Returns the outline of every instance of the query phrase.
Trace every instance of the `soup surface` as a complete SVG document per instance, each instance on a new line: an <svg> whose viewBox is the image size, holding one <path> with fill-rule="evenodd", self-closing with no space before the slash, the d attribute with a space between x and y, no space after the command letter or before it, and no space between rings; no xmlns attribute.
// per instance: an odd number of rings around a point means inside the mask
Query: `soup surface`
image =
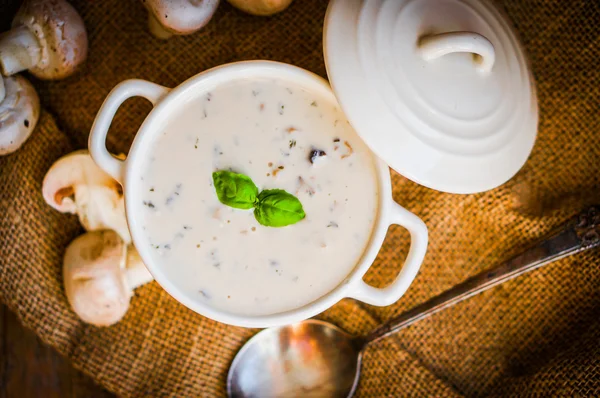
<svg viewBox="0 0 600 398"><path fill-rule="evenodd" d="M312 302L339 285L357 264L370 238L376 215L378 200L377 179L373 157L332 100L312 94L301 87L274 80L237 80L221 86L189 102L169 121L168 126L153 142L143 168L137 218L141 223L153 257L173 283L194 299L203 301L215 308L240 315L267 315L294 309ZM260 189L282 189L296 196L302 203L306 217L298 223L282 228L264 227L257 222L251 210L234 209L219 202L212 182L212 173L218 170L230 170L249 176Z"/></svg>

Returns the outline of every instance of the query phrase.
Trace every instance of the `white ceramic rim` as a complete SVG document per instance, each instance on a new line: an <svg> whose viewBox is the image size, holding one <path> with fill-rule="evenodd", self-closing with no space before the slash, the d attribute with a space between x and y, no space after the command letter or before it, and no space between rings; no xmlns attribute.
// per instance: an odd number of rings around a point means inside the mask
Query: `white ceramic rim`
<svg viewBox="0 0 600 398"><path fill-rule="evenodd" d="M135 214L138 181L136 170L145 154L144 150L152 141L157 132L166 124L171 110L178 105L218 85L238 79L253 78L268 78L292 82L308 90L315 91L334 102L337 101L327 81L313 73L291 65L270 61L244 61L224 65L205 71L189 79L172 90L143 80L128 80L115 87L107 97L98 113L90 134L89 145L91 156L98 165L123 185L127 220L134 243L144 241L141 227L131 214ZM268 327L289 324L313 317L345 298L353 298L372 305L385 306L396 302L406 291L418 272L426 251L428 236L427 229L423 221L396 203L392 197L389 168L373 153L378 178L379 198L378 215L368 244L361 259L350 274L333 290L307 305L288 311L269 315L251 316L230 313L216 309L199 300L195 300L180 290L163 272L158 264L154 262L148 245L136 245L142 259L155 279L170 295L190 309L204 316L223 323L246 327ZM126 160L118 160L107 152L105 144L107 131L118 108L128 97L141 96L150 100L155 106L139 128ZM365 283L362 278L374 261L385 238L388 229L391 224L401 225L411 233L411 244L409 253L399 274L391 284L384 288L375 288Z"/></svg>

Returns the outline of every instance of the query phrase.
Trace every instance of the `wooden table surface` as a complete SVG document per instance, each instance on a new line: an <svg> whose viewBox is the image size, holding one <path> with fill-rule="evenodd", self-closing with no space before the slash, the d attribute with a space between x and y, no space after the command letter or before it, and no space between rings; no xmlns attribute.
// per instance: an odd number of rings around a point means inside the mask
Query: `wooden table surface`
<svg viewBox="0 0 600 398"><path fill-rule="evenodd" d="M88 377L73 368L68 361L51 348L47 346L31 331L24 328L17 319L15 315L0 303L0 398L65 398L69 397L86 398L113 398L114 396L97 385Z"/></svg>

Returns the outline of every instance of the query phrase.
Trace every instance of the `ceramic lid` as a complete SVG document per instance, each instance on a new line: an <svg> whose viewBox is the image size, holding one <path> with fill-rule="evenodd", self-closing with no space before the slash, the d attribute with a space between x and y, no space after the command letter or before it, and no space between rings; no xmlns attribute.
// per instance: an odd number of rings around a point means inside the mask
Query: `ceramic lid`
<svg viewBox="0 0 600 398"><path fill-rule="evenodd" d="M474 193L497 187L508 180L523 166L533 147L537 128L537 102L533 79L530 74L524 53L515 34L501 13L485 0L331 0L325 21L324 50L328 76L341 107L358 133L374 152L396 171L418 183L437 190L455 193Z"/></svg>

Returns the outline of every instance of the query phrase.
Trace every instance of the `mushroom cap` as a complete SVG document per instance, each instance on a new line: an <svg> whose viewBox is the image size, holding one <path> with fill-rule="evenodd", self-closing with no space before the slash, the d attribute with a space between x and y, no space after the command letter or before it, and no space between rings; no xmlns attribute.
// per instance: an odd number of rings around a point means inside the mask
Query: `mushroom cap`
<svg viewBox="0 0 600 398"><path fill-rule="evenodd" d="M115 230L127 243L131 242L125 214L123 193L120 184L98 167L86 150L79 150L64 156L54 163L48 171L43 181L42 192L45 201L51 206L60 212L77 214L81 223L87 231L110 229Z"/></svg>
<svg viewBox="0 0 600 398"><path fill-rule="evenodd" d="M18 75L10 77L4 77L0 76L0 80L4 80L5 93L4 100L0 102L0 155L8 154L17 150L27 139L30 136L36 125L40 114L40 107L39 98L35 90L29 81L23 77Z"/></svg>
<svg viewBox="0 0 600 398"><path fill-rule="evenodd" d="M59 79L64 78L74 73L76 69L87 57L88 41L84 23L77 11L65 0L26 0L17 13L13 21L13 27L24 25L37 37L41 48L41 60L37 65L30 69L31 73L41 79Z"/></svg>
<svg viewBox="0 0 600 398"><path fill-rule="evenodd" d="M218 7L220 0L143 0L143 4L164 29L175 34L184 35L194 33L206 25L210 20Z"/></svg>
<svg viewBox="0 0 600 398"><path fill-rule="evenodd" d="M290 5L293 0L228 0L229 3L235 7L247 13L258 16L267 16L275 14L280 12L286 9Z"/></svg>
<svg viewBox="0 0 600 398"><path fill-rule="evenodd" d="M124 316L128 309L133 290L128 287L125 275L126 245L114 231L106 230L89 232L76 238L67 248L64 258L63 269L63 277L67 299L75 313L85 322L99 326L109 326L119 321Z"/></svg>

